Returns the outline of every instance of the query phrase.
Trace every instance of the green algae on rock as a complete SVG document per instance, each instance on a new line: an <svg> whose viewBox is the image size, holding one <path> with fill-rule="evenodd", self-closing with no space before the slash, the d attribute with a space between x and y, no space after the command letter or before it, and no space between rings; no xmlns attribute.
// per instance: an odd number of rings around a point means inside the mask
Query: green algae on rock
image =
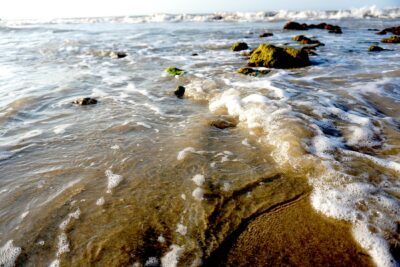
<svg viewBox="0 0 400 267"><path fill-rule="evenodd" d="M375 45L371 45L368 50L368 51L372 52L376 52L383 51L386 50L381 47Z"/></svg>
<svg viewBox="0 0 400 267"><path fill-rule="evenodd" d="M390 36L392 37L385 38L380 41L383 43L400 43L400 37L396 36Z"/></svg>
<svg viewBox="0 0 400 267"><path fill-rule="evenodd" d="M311 65L307 52L302 50L297 49L288 47L283 48L268 44L261 44L252 54L249 60L249 66L261 67L278 68L298 68L305 67Z"/></svg>
<svg viewBox="0 0 400 267"><path fill-rule="evenodd" d="M271 71L269 70L259 70L247 67L243 67L245 68L240 68L237 72L241 74L257 77L258 76L260 76L268 74Z"/></svg>
<svg viewBox="0 0 400 267"><path fill-rule="evenodd" d="M236 52L238 51L247 50L249 48L247 44L248 43L241 42L237 42L235 43L231 46L231 50Z"/></svg>
<svg viewBox="0 0 400 267"><path fill-rule="evenodd" d="M171 66L169 67L167 67L164 71L170 74L171 75L175 76L184 74L185 72L184 70Z"/></svg>

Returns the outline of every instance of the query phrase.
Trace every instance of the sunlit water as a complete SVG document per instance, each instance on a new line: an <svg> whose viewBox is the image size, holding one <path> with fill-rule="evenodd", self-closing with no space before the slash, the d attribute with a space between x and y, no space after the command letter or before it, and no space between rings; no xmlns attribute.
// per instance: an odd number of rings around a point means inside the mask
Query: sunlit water
<svg viewBox="0 0 400 267"><path fill-rule="evenodd" d="M265 77L246 77L235 72L246 63L246 58L230 51L230 45L238 40L246 41L252 49L262 42L299 47L291 38L301 33L281 30L285 22L246 22L122 23L72 23L9 25L0 28L0 228L0 263L6 266L18 265L41 266L97 265L196 266L206 259L241 222L270 208L306 197L315 210L329 217L351 223L352 235L379 266L396 266L394 247L399 247L400 149L400 46L395 44L381 45L392 50L378 53L368 52L368 46L379 43L381 37L368 30L400 25L400 19L349 19L326 21L342 26L344 34L335 35L319 29L303 32L325 43L311 59L312 67L290 70L273 70ZM211 122L225 116L238 121L238 126L222 130L211 126ZM89 96L100 101L91 107L70 104L74 99ZM169 66L176 66L187 71L182 77L172 77L162 71ZM185 99L178 99L172 94L178 84L186 87ZM126 58L116 59L109 56L109 51L122 51L128 54ZM274 37L262 39L257 36L264 31L274 32Z"/></svg>

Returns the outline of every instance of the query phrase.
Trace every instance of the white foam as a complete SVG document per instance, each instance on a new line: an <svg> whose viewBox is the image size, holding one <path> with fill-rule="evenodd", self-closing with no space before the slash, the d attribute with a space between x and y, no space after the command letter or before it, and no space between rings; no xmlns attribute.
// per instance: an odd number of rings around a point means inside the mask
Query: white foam
<svg viewBox="0 0 400 267"><path fill-rule="evenodd" d="M61 134L65 133L66 129L72 125L73 124L62 124L64 125L59 125L53 128L53 132L56 134Z"/></svg>
<svg viewBox="0 0 400 267"><path fill-rule="evenodd" d="M164 235L160 235L157 239L157 241L161 243L165 243L166 241L166 239L162 236Z"/></svg>
<svg viewBox="0 0 400 267"><path fill-rule="evenodd" d="M58 259L53 260L50 264L49 267L59 267L60 265L60 260Z"/></svg>
<svg viewBox="0 0 400 267"><path fill-rule="evenodd" d="M179 258L182 254L184 250L184 248L177 245L171 245L170 248L171 250L167 253L161 258L162 267L176 267L178 264Z"/></svg>
<svg viewBox="0 0 400 267"><path fill-rule="evenodd" d="M202 186L204 184L205 180L205 176L201 174L196 174L192 179L193 182L198 186Z"/></svg>
<svg viewBox="0 0 400 267"><path fill-rule="evenodd" d="M160 260L155 257L151 257L147 259L144 266L147 267L154 267L159 266L160 262L158 261Z"/></svg>
<svg viewBox="0 0 400 267"><path fill-rule="evenodd" d="M198 187L192 192L192 194L193 198L199 201L203 200L204 194L204 190L202 188Z"/></svg>
<svg viewBox="0 0 400 267"><path fill-rule="evenodd" d="M177 158L177 160L184 160L189 153L196 153L196 150L192 147L187 147L183 149L184 150L179 151Z"/></svg>
<svg viewBox="0 0 400 267"><path fill-rule="evenodd" d="M105 204L105 200L104 197L102 197L98 199L97 198L96 205L101 206Z"/></svg>
<svg viewBox="0 0 400 267"><path fill-rule="evenodd" d="M121 175L115 174L110 170L106 170L105 173L105 174L108 179L107 189L107 193L111 193L111 190L119 185L119 184L122 180L123 179Z"/></svg>
<svg viewBox="0 0 400 267"><path fill-rule="evenodd" d="M179 223L178 225L177 223L177 227L176 232L184 236L185 234L186 236L187 231L187 227L184 225Z"/></svg>
<svg viewBox="0 0 400 267"><path fill-rule="evenodd" d="M58 247L57 253L57 257L59 257L61 255L70 251L69 244L69 242L66 234L65 233L61 233L58 237L58 243L57 247Z"/></svg>
<svg viewBox="0 0 400 267"><path fill-rule="evenodd" d="M11 267L15 266L15 262L22 250L18 247L15 247L13 244L13 240L9 240L9 241L5 243L1 248L0 246L0 266L7 267Z"/></svg>

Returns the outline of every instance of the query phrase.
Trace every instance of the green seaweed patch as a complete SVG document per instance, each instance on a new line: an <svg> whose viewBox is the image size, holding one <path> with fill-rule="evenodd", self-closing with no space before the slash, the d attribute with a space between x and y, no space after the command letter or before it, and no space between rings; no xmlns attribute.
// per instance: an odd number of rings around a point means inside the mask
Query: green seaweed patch
<svg viewBox="0 0 400 267"><path fill-rule="evenodd" d="M236 52L239 51L246 50L250 48L248 47L247 43L241 42L237 42L235 43L231 46L231 50Z"/></svg>
<svg viewBox="0 0 400 267"><path fill-rule="evenodd" d="M171 75L175 76L184 74L185 72L184 70L171 66L169 67L167 67L164 71L170 74Z"/></svg>
<svg viewBox="0 0 400 267"><path fill-rule="evenodd" d="M238 73L250 76L254 76L255 77L265 75L269 73L271 71L269 70L259 70L247 67L243 67L245 68L241 68L237 71Z"/></svg>
<svg viewBox="0 0 400 267"><path fill-rule="evenodd" d="M288 47L283 48L268 44L261 44L252 54L249 60L249 66L252 67L282 68L282 69L289 68L298 68L305 67L311 65L308 54L306 51Z"/></svg>
<svg viewBox="0 0 400 267"><path fill-rule="evenodd" d="M384 43L400 43L400 37L398 36L390 36L392 37L382 39L381 42Z"/></svg>

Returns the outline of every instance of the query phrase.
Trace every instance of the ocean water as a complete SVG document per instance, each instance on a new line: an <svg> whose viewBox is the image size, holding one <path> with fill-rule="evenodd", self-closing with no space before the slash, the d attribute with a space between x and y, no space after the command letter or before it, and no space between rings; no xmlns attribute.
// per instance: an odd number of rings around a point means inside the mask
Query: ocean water
<svg viewBox="0 0 400 267"><path fill-rule="evenodd" d="M400 234L400 44L379 44L381 37L373 30L400 25L400 9L365 8L351 11L230 13L202 15L158 15L135 17L65 19L45 21L0 21L0 212L0 266L199 266L245 221L271 209L304 197L318 214L349 224L352 237L365 251L377 266L398 266ZM252 49L263 43L302 47L290 39L299 33L314 37L325 44L311 58L312 66L300 69L274 70L262 77L247 77L236 72L247 63L246 57L229 49L234 42L245 41ZM303 32L281 30L288 20L310 23L325 22L342 26L343 34L339 35L316 29ZM212 122L221 119L236 120L237 127L220 129L211 126ZM72 101L80 97L95 97L99 103L89 106L75 106ZM173 77L162 71L169 66L176 66L187 71L183 76ZM179 85L187 87L184 99L177 99L172 92ZM372 43L391 50L377 53L367 52ZM127 52L127 57L119 59L110 56L113 51ZM259 34L266 31L275 33L273 37L259 38Z"/></svg>

